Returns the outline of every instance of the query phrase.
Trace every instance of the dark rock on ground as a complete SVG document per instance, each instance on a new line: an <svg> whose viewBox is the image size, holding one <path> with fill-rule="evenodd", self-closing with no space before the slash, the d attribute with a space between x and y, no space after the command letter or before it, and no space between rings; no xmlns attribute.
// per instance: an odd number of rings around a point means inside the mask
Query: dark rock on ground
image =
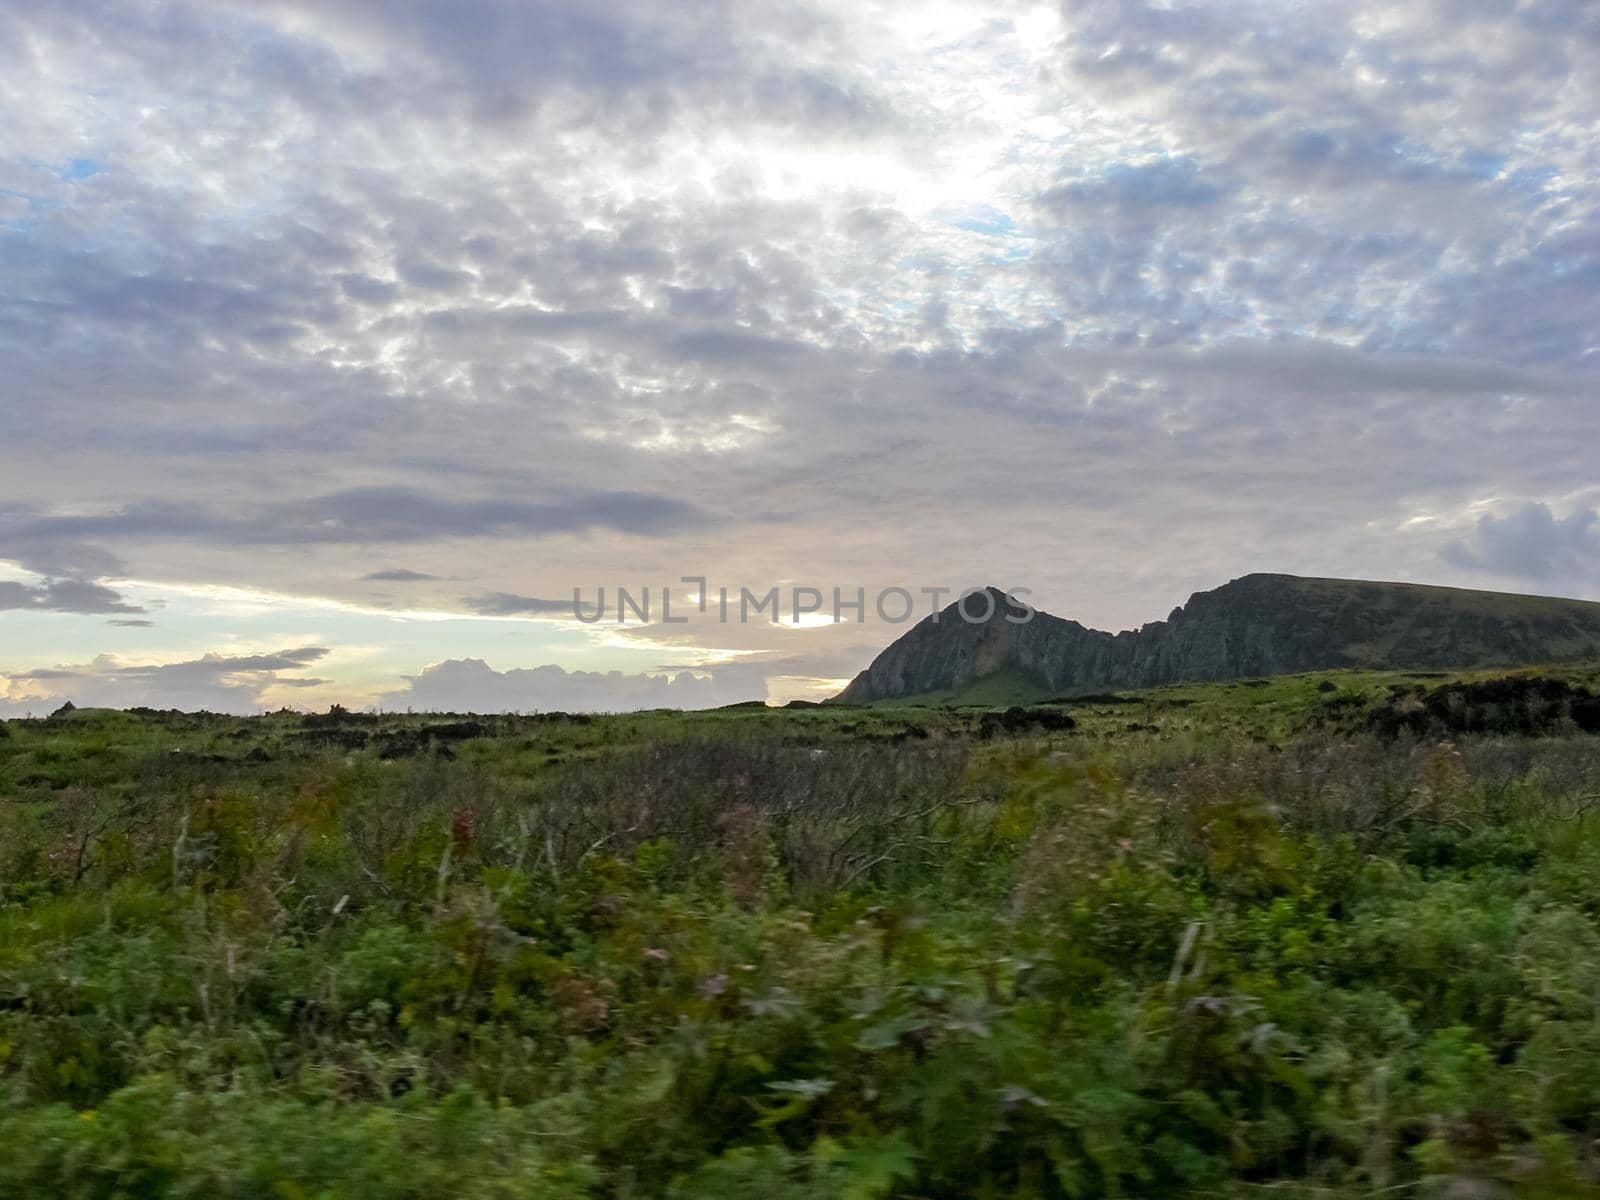
<svg viewBox="0 0 1600 1200"><path fill-rule="evenodd" d="M1560 679L1510 676L1498 679L1448 684L1427 691L1421 685L1391 690L1390 697L1368 714L1368 726L1389 737L1404 734L1431 736L1477 733L1527 736L1573 729L1588 733L1600 733L1600 697Z"/></svg>
<svg viewBox="0 0 1600 1200"><path fill-rule="evenodd" d="M443 741L457 741L487 736L492 732L486 724L476 721L461 721L427 726L423 732L429 737Z"/></svg>
<svg viewBox="0 0 1600 1200"><path fill-rule="evenodd" d="M1067 731L1076 727L1076 721L1069 715L1052 708L1025 708L1021 706L1013 706L1001 712L988 712L980 719L978 727L979 735L986 739L1004 735L1015 735L1033 732Z"/></svg>

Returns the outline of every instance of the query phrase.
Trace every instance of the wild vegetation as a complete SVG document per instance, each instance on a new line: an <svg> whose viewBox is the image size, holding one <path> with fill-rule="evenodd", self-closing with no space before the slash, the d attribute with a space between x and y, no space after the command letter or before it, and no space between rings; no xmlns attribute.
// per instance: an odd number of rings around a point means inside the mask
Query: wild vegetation
<svg viewBox="0 0 1600 1200"><path fill-rule="evenodd" d="M1479 1195L1600 1198L1600 747L1589 720L1591 675L1568 673L1554 683L1340 673L1114 694L1010 710L834 707L584 718L277 714L260 718L87 710L0 725L0 1195L78 1197L1033 1197Z"/></svg>

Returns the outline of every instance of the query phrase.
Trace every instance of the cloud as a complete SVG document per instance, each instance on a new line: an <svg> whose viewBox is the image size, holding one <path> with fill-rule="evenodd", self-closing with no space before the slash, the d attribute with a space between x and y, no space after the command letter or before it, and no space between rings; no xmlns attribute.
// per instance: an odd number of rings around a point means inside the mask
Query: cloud
<svg viewBox="0 0 1600 1200"><path fill-rule="evenodd" d="M1395 578L1425 569L1400 524L1418 512L1463 512L1481 496L1587 495L1600 329L1600 204L1592 124L1600 105L1600 29L1586 6L1383 0L1306 8L1128 0L1045 6L960 0L923 9L830 0L672 5L623 0L193 3L18 0L0 7L0 359L0 557L31 572L24 607L128 603L99 592L49 593L46 584L226 587L371 606L374 584L450 584L484 611L526 615L580 583L666 584L699 573L758 588L803 576L844 587L1023 579L1053 608L1114 629L1159 616L1180 596L1252 569ZM822 632L745 630L738 649L789 654ZM0 628L0 661L37 661L37 648ZM163 634L211 645L180 616L162 616ZM388 645L394 622L377 618L352 641ZM1474 531L1461 553L1504 560ZM477 652L456 644L413 661Z"/></svg>
<svg viewBox="0 0 1600 1200"><path fill-rule="evenodd" d="M0 507L0 555L36 575L82 579L98 579L123 573L124 563L118 556L99 546L38 536L25 537L6 533L9 513ZM12 521L25 510L14 508L9 514Z"/></svg>
<svg viewBox="0 0 1600 1200"><path fill-rule="evenodd" d="M241 656L226 656L210 654L194 663L171 665L153 669L159 671L192 670L207 674L269 671L295 670L326 657L329 651L322 647L302 647L269 654ZM137 672L143 668L130 668Z"/></svg>
<svg viewBox="0 0 1600 1200"><path fill-rule="evenodd" d="M835 72L837 27L820 13L790 14L783 6L714 0L687 8L664 7L635 0L554 0L534 5L508 0L411 0L378 6L356 0L330 2L281 4L341 50L376 46L423 76L418 91L455 102L472 123L488 126L524 124L547 105L573 110L592 121L619 121L640 136L659 129L685 109L709 116L740 112L765 122L846 131L885 122L889 105L865 77L844 78ZM291 54L284 80L297 94L305 91L304 54ZM413 109L420 119L439 118L439 110Z"/></svg>
<svg viewBox="0 0 1600 1200"><path fill-rule="evenodd" d="M296 673L328 656L324 647L303 646L270 653L247 655L207 654L195 659L153 664L128 664L108 655L84 664L0 674L0 714L16 715L49 711L68 699L80 707L152 707L248 714L261 711L266 691L276 686L307 687L327 682Z"/></svg>
<svg viewBox="0 0 1600 1200"><path fill-rule="evenodd" d="M465 598L462 602L471 612L491 616L534 615L573 616L575 611L574 601L532 597L502 592ZM592 617L600 614L586 603L583 608L583 616Z"/></svg>
<svg viewBox="0 0 1600 1200"><path fill-rule="evenodd" d="M435 581L440 578L434 575L403 568L390 568L371 572L360 577L362 582L383 582L406 583Z"/></svg>
<svg viewBox="0 0 1600 1200"><path fill-rule="evenodd" d="M1559 519L1546 503L1530 502L1506 515L1484 514L1478 520L1470 536L1447 543L1442 553L1446 561L1459 568L1534 581L1591 581L1600 576L1600 514L1594 509L1577 509Z"/></svg>
<svg viewBox="0 0 1600 1200"><path fill-rule="evenodd" d="M1558 392L1573 386L1572 382L1535 370L1470 357L1433 354L1378 354L1327 341L1308 339L1287 339L1271 341L1227 342L1197 350L1164 349L1123 357L1127 368L1159 370L1176 380L1224 376L1258 387L1320 393L1417 393L1443 395L1499 394L1535 395Z"/></svg>
<svg viewBox="0 0 1600 1200"><path fill-rule="evenodd" d="M129 603L112 589L87 581L63 579L51 580L35 585L12 581L0 581L0 609L45 611L86 614L109 613L136 613L145 611L142 607Z"/></svg>
<svg viewBox="0 0 1600 1200"><path fill-rule="evenodd" d="M415 676L408 676L405 688L381 696L377 706L388 711L410 708L427 711L525 712L546 711L629 711L662 707L697 709L767 697L764 669L756 666L734 665L661 674L610 672L568 671L555 665L497 671L481 659L461 659L436 663Z"/></svg>
<svg viewBox="0 0 1600 1200"><path fill-rule="evenodd" d="M237 514L195 504L144 502L96 516L33 516L17 519L16 536L23 540L86 536L211 541L252 545L284 545L418 542L445 537L539 537L602 528L646 537L708 524L710 517L690 503L667 496L631 491L589 492L569 488L541 501L508 498L461 501L402 486L374 486L347 490L310 499L267 504Z"/></svg>
<svg viewBox="0 0 1600 1200"><path fill-rule="evenodd" d="M1066 212L1077 210L1099 210L1125 216L1146 210L1203 208L1218 203L1226 189L1219 183L1205 178L1197 162L1187 157L1143 164L1113 163L1091 179L1062 184L1043 193L1040 198L1042 204Z"/></svg>

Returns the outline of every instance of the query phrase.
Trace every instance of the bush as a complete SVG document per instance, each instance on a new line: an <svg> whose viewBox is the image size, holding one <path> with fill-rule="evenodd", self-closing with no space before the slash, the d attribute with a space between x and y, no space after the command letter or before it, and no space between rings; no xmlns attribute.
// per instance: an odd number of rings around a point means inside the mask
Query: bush
<svg viewBox="0 0 1600 1200"><path fill-rule="evenodd" d="M902 715L825 709L596 720L272 717L246 722L155 713L18 724L0 753L13 798L0 808L0 1195L479 1197L1357 1195L1488 1181L1531 1195L1595 1195L1593 1119L1600 1097L1600 827L1588 809L1600 751L1584 736L1473 734L1438 744L1327 725L1315 687L1305 686L1301 729L1240 728L1237 707L1171 706L1193 728L1124 738L1114 708L1054 731L1003 712L990 722L925 710L911 736ZM361 734L360 746L302 737L308 731ZM386 750L451 742L456 756Z"/></svg>

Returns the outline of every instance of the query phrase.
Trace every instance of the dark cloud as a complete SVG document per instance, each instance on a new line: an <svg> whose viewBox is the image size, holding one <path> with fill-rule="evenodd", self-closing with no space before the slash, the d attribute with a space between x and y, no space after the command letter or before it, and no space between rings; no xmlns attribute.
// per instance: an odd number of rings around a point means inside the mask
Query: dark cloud
<svg viewBox="0 0 1600 1200"><path fill-rule="evenodd" d="M362 274L348 274L337 277L342 291L353 300L371 304L386 304L391 302L398 296L398 287L393 283Z"/></svg>
<svg viewBox="0 0 1600 1200"><path fill-rule="evenodd" d="M295 670L326 657L329 651L322 647L302 647L270 654L241 656L228 656L209 654L194 662L175 664L154 668L128 668L127 673L134 675L152 673L185 671L206 676L244 672L251 672Z"/></svg>
<svg viewBox="0 0 1600 1200"><path fill-rule="evenodd" d="M529 615L574 616L574 600L548 599L498 592L465 598L462 602L467 609L480 615L499 616ZM585 617L595 616L592 601L585 603L583 611Z"/></svg>
<svg viewBox="0 0 1600 1200"><path fill-rule="evenodd" d="M1114 163L1093 179L1063 184L1042 193L1041 202L1064 211L1084 209L1117 216L1129 216L1145 210L1205 208L1218 202L1227 190L1220 184L1206 178L1195 161L1187 157L1144 164Z"/></svg>
<svg viewBox="0 0 1600 1200"><path fill-rule="evenodd" d="M391 568L374 571L360 577L362 582L381 582L404 583L436 581L440 578L434 575L403 568Z"/></svg>
<svg viewBox="0 0 1600 1200"><path fill-rule="evenodd" d="M7 513L0 509L0 556L37 575L96 579L119 574L124 570L124 564L118 556L101 547L68 541L37 537L6 536ZM13 509L13 517L21 516L24 510Z"/></svg>
<svg viewBox="0 0 1600 1200"><path fill-rule="evenodd" d="M1571 585L1600 578L1600 516L1594 508L1576 510L1560 518L1544 503L1530 502L1506 515L1485 514L1478 519L1470 536L1449 542L1442 551L1447 562L1459 568L1538 582L1557 581Z"/></svg>
<svg viewBox="0 0 1600 1200"><path fill-rule="evenodd" d="M86 614L113 613L137 613L145 611L142 607L130 603L112 589L87 581L64 579L44 581L36 586L13 581L0 581L0 609L45 611Z"/></svg>
<svg viewBox="0 0 1600 1200"><path fill-rule="evenodd" d="M398 274L402 280L413 287L436 292L455 292L467 287L475 278L468 272L416 259L411 259L398 264Z"/></svg>
<svg viewBox="0 0 1600 1200"><path fill-rule="evenodd" d="M289 545L417 542L450 537L540 537L599 528L652 537L702 527L711 517L690 503L667 496L629 491L595 492L568 491L541 501L508 498L470 501L449 499L413 488L373 486L303 500L264 505L238 515L195 504L142 503L99 516L33 516L19 519L16 530L22 540L61 537L198 540L253 545Z"/></svg>

